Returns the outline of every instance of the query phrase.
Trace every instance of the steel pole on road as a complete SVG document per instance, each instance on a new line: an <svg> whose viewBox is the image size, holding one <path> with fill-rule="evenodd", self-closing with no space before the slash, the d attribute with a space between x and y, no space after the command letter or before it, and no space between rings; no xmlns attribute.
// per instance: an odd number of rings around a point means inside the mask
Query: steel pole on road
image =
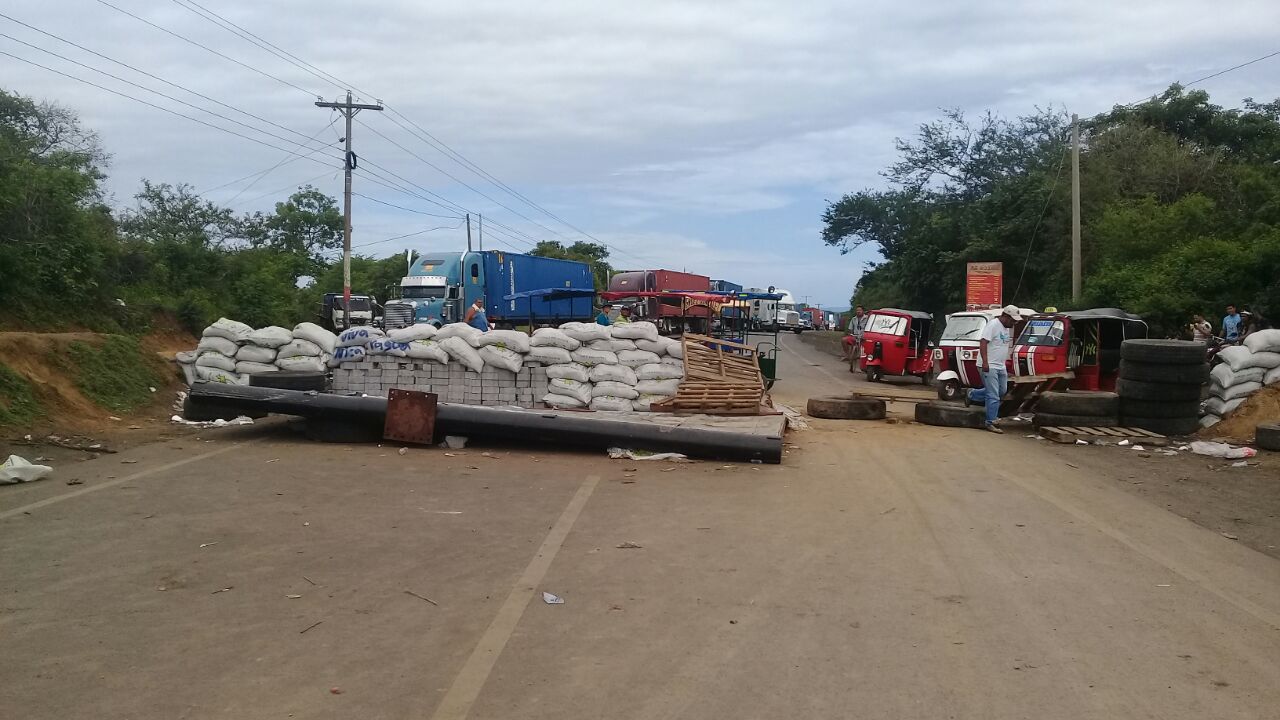
<svg viewBox="0 0 1280 720"><path fill-rule="evenodd" d="M1078 116L1073 113L1071 135L1072 151L1072 299L1074 303L1080 300L1082 284L1081 227L1079 144L1079 131Z"/></svg>

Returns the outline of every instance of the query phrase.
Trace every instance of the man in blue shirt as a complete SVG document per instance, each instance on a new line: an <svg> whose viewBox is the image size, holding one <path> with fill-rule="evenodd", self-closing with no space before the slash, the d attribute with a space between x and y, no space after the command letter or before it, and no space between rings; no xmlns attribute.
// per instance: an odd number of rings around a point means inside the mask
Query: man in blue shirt
<svg viewBox="0 0 1280 720"><path fill-rule="evenodd" d="M1235 306L1232 304L1227 306L1226 311L1227 313L1223 320L1222 329L1224 338L1230 343L1237 343L1240 339L1240 332L1242 323L1242 319Z"/></svg>
<svg viewBox="0 0 1280 720"><path fill-rule="evenodd" d="M604 304L596 318L596 323L603 326L608 326L612 324L611 316L612 306L611 304Z"/></svg>
<svg viewBox="0 0 1280 720"><path fill-rule="evenodd" d="M484 307L484 298L479 296L469 308L464 318L464 322L477 329L484 331L488 331L490 327Z"/></svg>

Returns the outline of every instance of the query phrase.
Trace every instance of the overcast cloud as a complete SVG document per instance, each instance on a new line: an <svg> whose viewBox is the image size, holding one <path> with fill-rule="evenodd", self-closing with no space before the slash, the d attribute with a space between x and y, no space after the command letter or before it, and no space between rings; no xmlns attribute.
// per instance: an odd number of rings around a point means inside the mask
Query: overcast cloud
<svg viewBox="0 0 1280 720"><path fill-rule="evenodd" d="M1179 0L1079 3L757 1L608 3L562 0L467 3L196 0L228 19L393 107L488 171L565 220L615 247L614 264L685 269L749 285L778 285L826 306L844 305L870 251L841 256L819 240L824 199L882 183L877 173L892 159L892 142L947 107L1016 114L1047 105L1089 115L1280 49L1280 3L1268 0L1208 3ZM202 50L93 0L10 0L1 13L304 134L335 144L341 133L330 112L314 107L315 94L332 99L346 86L322 81L197 16L175 0L109 0L112 4L302 88L295 89ZM310 159L287 162L264 177L216 188L286 159L288 154L202 126L0 55L0 87L72 107L99 133L112 156L108 186L117 205L128 205L141 180L189 183L239 210L266 209L304 181L340 197L341 174ZM483 180L392 123L393 115L366 112L353 134L358 155L472 211L538 239L587 239ZM281 135L289 133L172 89L1 18L0 32ZM357 198L354 207L357 245L454 223ZM1280 96L1280 57L1202 83L1220 105ZM189 114L196 112L1 37L0 50ZM465 234L456 228L368 246L375 253L464 247ZM438 205L376 185L358 173L356 191L413 210L445 214ZM374 134L375 130L493 198L484 198ZM208 121L252 135L243 127L204 115ZM522 237L486 239L525 248Z"/></svg>

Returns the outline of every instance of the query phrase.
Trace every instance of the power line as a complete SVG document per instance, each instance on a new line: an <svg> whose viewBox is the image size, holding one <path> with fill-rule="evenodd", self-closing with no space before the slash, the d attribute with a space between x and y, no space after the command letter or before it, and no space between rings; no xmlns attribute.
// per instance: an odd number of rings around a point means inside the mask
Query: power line
<svg viewBox="0 0 1280 720"><path fill-rule="evenodd" d="M1183 87L1190 87L1210 79L1218 77L1234 71L1280 55L1280 49L1267 54L1210 74L1182 84ZM1153 100L1157 96L1153 95L1119 106L1126 109ZM1101 115L1106 113L1098 113Z"/></svg>
<svg viewBox="0 0 1280 720"><path fill-rule="evenodd" d="M247 200L241 201L240 205L249 204L261 199L282 193L291 189L304 187L323 178L336 174L337 170L331 170L314 177L297 183L292 183L282 188L258 195ZM236 206L234 202L235 198L226 202L226 206L229 208Z"/></svg>
<svg viewBox="0 0 1280 720"><path fill-rule="evenodd" d="M202 194L207 194L252 178L258 178L243 190L249 189L258 180L282 166L299 160L308 158L328 146L323 146L305 155L287 155L274 165L264 170L250 174L208 189L202 190ZM336 122L336 114L333 120L310 138L315 139Z"/></svg>
<svg viewBox="0 0 1280 720"><path fill-rule="evenodd" d="M442 229L457 229L461 227L463 223L451 226L439 226L375 241L354 245L353 249L371 246L415 236Z"/></svg>
<svg viewBox="0 0 1280 720"><path fill-rule="evenodd" d="M1016 303L1038 231L1049 207L1061 175L1069 150L1064 152L1056 170L1054 179L1044 205L1034 226L1032 235L1029 241L1027 251L1016 288L1011 298Z"/></svg>
<svg viewBox="0 0 1280 720"><path fill-rule="evenodd" d="M387 202L383 200L362 194L363 193L353 192L353 195L382 205L408 212L434 217L456 219L463 219L457 216L436 214L418 210Z"/></svg>

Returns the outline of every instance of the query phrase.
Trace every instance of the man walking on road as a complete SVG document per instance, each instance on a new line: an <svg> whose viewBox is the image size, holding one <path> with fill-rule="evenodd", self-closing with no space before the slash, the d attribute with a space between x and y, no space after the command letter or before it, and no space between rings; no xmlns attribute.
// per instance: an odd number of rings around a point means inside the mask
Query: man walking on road
<svg viewBox="0 0 1280 720"><path fill-rule="evenodd" d="M1007 391L1008 377L1006 363L1012 347L1012 328L1021 317L1019 308L1014 305L1006 305L999 316L989 321L981 332L979 366L984 382L983 389L971 391L969 398L971 402L983 402L985 406L985 430L996 433L1004 433L996 424L1001 400Z"/></svg>
<svg viewBox="0 0 1280 720"><path fill-rule="evenodd" d="M841 340L845 359L852 363L858 359L861 349L861 344L867 320L864 308L860 305L855 308L854 314L850 320L846 336Z"/></svg>

